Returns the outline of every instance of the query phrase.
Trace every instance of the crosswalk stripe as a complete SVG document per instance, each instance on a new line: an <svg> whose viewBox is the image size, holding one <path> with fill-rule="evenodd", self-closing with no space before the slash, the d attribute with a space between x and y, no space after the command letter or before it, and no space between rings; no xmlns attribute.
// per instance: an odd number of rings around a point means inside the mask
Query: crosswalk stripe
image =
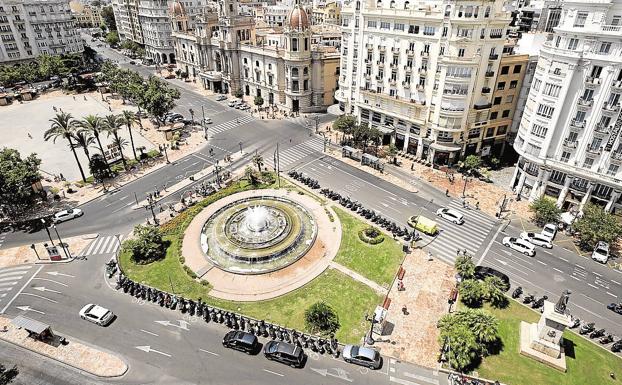
<svg viewBox="0 0 622 385"><path fill-rule="evenodd" d="M109 245L105 252L105 253L109 253L113 251L113 248L115 251L118 245L118 242L116 238L116 236Z"/></svg>
<svg viewBox="0 0 622 385"><path fill-rule="evenodd" d="M11 281L15 281L17 279L21 279L22 276L18 277L12 277L4 278L0 278L0 282Z"/></svg>
<svg viewBox="0 0 622 385"><path fill-rule="evenodd" d="M0 288L0 291L9 291L13 288L11 287L7 287L9 288Z"/></svg>
<svg viewBox="0 0 622 385"><path fill-rule="evenodd" d="M84 255L90 255L92 251L95 246L100 240L100 238L97 239L92 241L88 248L85 252Z"/></svg>
<svg viewBox="0 0 622 385"><path fill-rule="evenodd" d="M0 278L15 276L20 276L20 277L28 271L14 271L16 272L4 273L0 273Z"/></svg>
<svg viewBox="0 0 622 385"><path fill-rule="evenodd" d="M0 283L0 286L11 286L16 284L18 282L16 281L12 282L4 282ZM21 277L17 278L13 278L16 279L20 279Z"/></svg>
<svg viewBox="0 0 622 385"><path fill-rule="evenodd" d="M31 268L33 266L31 265L25 265L27 266L22 266L10 268L8 268L0 270L0 274L1 273L18 270L27 270Z"/></svg>
<svg viewBox="0 0 622 385"><path fill-rule="evenodd" d="M466 215L476 217L484 222L484 223L489 224L494 224L496 221L492 218L488 216L480 211L479 210L465 209L460 202L453 200L452 200L449 205L449 206L462 212ZM465 210L467 212L465 212L461 210Z"/></svg>
<svg viewBox="0 0 622 385"><path fill-rule="evenodd" d="M102 241L100 246L95 254L101 254L105 253L105 251L108 245L111 241L112 239L109 237L107 237Z"/></svg>

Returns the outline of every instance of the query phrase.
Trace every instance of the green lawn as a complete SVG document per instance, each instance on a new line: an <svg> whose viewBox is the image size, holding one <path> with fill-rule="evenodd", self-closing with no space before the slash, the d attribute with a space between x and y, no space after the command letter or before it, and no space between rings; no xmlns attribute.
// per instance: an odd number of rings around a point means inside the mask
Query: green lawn
<svg viewBox="0 0 622 385"><path fill-rule="evenodd" d="M251 188L244 182L220 191L194 207L179 215L172 221L162 226L166 240L170 242L166 256L163 260L144 265L137 265L132 262L129 254L124 251L120 254L120 262L125 274L133 280L188 298L198 299L199 297L210 304L226 309L240 312L248 316L269 321L300 330L304 329L304 310L317 301L324 301L331 305L339 316L341 327L336 335L339 340L346 343L357 343L366 332L367 324L364 320L365 313L374 311L376 305L381 304L382 298L370 288L335 270L328 270L306 285L283 296L271 300L255 302L237 302L221 300L207 296L210 288L191 278L183 268L179 260L183 231L197 212L215 200L225 195Z"/></svg>
<svg viewBox="0 0 622 385"><path fill-rule="evenodd" d="M531 310L511 301L508 309L494 309L486 306L486 310L492 312L500 321L499 331L503 342L503 350L497 355L486 357L477 370L480 376L513 385L524 384L553 384L557 385L610 384L619 384L621 380L614 381L609 377L609 373L614 372L617 379L622 379L622 359L569 331L565 332L564 337L567 342L566 355L567 373L560 372L519 354L519 334L520 320L525 320L529 322L537 322L539 315Z"/></svg>
<svg viewBox="0 0 622 385"><path fill-rule="evenodd" d="M391 284L403 257L402 247L400 243L393 240L392 237L384 233L385 237L384 241L376 245L371 245L361 241L358 236L359 231L369 226L368 224L358 219L335 206L334 210L342 223L342 235L341 244L334 261L345 266L371 280L387 288Z"/></svg>

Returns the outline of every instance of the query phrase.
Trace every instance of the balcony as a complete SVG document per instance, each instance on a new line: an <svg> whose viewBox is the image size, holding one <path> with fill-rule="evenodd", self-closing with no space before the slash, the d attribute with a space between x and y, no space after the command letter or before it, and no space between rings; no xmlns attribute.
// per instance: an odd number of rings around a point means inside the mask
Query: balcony
<svg viewBox="0 0 622 385"><path fill-rule="evenodd" d="M578 104L582 106L589 107L591 107L593 103L593 99L585 99L582 97L578 99Z"/></svg>
<svg viewBox="0 0 622 385"><path fill-rule="evenodd" d="M386 64L382 61L376 61L376 64L380 67L384 67L384 64Z"/></svg>
<svg viewBox="0 0 622 385"><path fill-rule="evenodd" d="M409 66L406 65L403 67L405 72L407 73L411 73L412 72L412 68Z"/></svg>
<svg viewBox="0 0 622 385"><path fill-rule="evenodd" d="M364 76L366 79L370 79L371 78L371 74L367 73L365 73Z"/></svg>
<svg viewBox="0 0 622 385"><path fill-rule="evenodd" d="M392 53L399 53L400 49L399 51L399 48L395 47L392 47L391 50Z"/></svg>
<svg viewBox="0 0 622 385"><path fill-rule="evenodd" d="M587 149L586 147L586 152L591 154L594 155L600 155L602 152L602 147L588 147Z"/></svg>
<svg viewBox="0 0 622 385"><path fill-rule="evenodd" d="M384 46L379 46L378 48L380 52L384 52L386 51L386 47Z"/></svg>
<svg viewBox="0 0 622 385"><path fill-rule="evenodd" d="M402 81L402 84L403 88L408 89L410 89L410 82Z"/></svg>
<svg viewBox="0 0 622 385"><path fill-rule="evenodd" d="M611 126L607 126L601 123L597 123L595 127L595 132L601 134L607 134L610 132Z"/></svg>
<svg viewBox="0 0 622 385"><path fill-rule="evenodd" d="M488 109L492 107L492 103L489 103L485 104L475 104L474 107L475 110L481 110Z"/></svg>
<svg viewBox="0 0 622 385"><path fill-rule="evenodd" d="M417 91L422 92L426 89L425 88L424 85L418 84L416 87Z"/></svg>
<svg viewBox="0 0 622 385"><path fill-rule="evenodd" d="M410 57L414 56L414 51L409 49L405 51L407 52L406 53L408 57Z"/></svg>
<svg viewBox="0 0 622 385"><path fill-rule="evenodd" d="M493 54L490 54L489 56L489 60L497 60L499 58L499 54L495 54L497 53Z"/></svg>
<svg viewBox="0 0 622 385"><path fill-rule="evenodd" d="M586 120L580 120L580 121L575 118L574 117L571 121L570 125L577 128L585 128L586 122Z"/></svg>
<svg viewBox="0 0 622 385"><path fill-rule="evenodd" d="M618 33L622 32L622 26L620 25L604 25L602 26L601 27L601 31L606 32L613 32Z"/></svg>
<svg viewBox="0 0 622 385"><path fill-rule="evenodd" d="M488 87L483 87L481 91L483 95L484 94L487 94L491 92L491 89Z"/></svg>
<svg viewBox="0 0 622 385"><path fill-rule="evenodd" d="M568 148L575 149L577 148L578 142L577 140L573 141L568 139L564 139L563 145Z"/></svg>
<svg viewBox="0 0 622 385"><path fill-rule="evenodd" d="M391 68L397 69L398 67L398 63L394 62L393 61L390 65L390 69Z"/></svg>
<svg viewBox="0 0 622 385"><path fill-rule="evenodd" d="M495 72L493 71L486 71L485 76L486 77L488 77L489 78L494 76Z"/></svg>
<svg viewBox="0 0 622 385"><path fill-rule="evenodd" d="M389 84L393 86L397 85L396 84L396 79L394 78L390 78L389 80Z"/></svg>
<svg viewBox="0 0 622 385"><path fill-rule="evenodd" d="M424 58L429 58L429 52L423 51L421 51L420 56Z"/></svg>
<svg viewBox="0 0 622 385"><path fill-rule="evenodd" d="M612 88L619 91L622 91L622 80L617 80L619 81L614 81L612 84Z"/></svg>
<svg viewBox="0 0 622 385"><path fill-rule="evenodd" d="M418 75L425 76L426 76L427 73L426 69L422 68L420 69L419 69L418 73L420 74Z"/></svg>
<svg viewBox="0 0 622 385"><path fill-rule="evenodd" d="M611 153L611 159L613 160L622 161L622 151L616 151Z"/></svg>
<svg viewBox="0 0 622 385"><path fill-rule="evenodd" d="M374 47L374 45L369 43L367 43L366 46L367 49L373 49Z"/></svg>
<svg viewBox="0 0 622 385"><path fill-rule="evenodd" d="M616 113L620 111L620 104L618 103L606 103L603 105L603 109L610 112L614 112Z"/></svg>
<svg viewBox="0 0 622 385"><path fill-rule="evenodd" d="M598 77L588 76L586 76L585 81L585 83L593 85L599 85L601 81L602 80Z"/></svg>

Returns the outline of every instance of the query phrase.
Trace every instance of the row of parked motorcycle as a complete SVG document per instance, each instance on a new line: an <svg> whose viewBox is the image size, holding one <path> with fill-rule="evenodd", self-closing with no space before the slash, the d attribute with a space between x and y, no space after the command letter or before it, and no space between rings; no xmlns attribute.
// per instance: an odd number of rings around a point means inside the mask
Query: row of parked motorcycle
<svg viewBox="0 0 622 385"><path fill-rule="evenodd" d="M200 299L196 301L162 291L133 281L120 273L116 283L116 289L140 299L154 303L172 310L178 310L182 313L201 318L207 323L212 322L222 324L230 329L244 331L253 334L258 337L268 338L294 344L302 348L307 348L319 354L332 354L336 359L340 355L338 340L334 338L327 339L314 336L266 322L262 320L255 320L236 313L209 306Z"/></svg>
<svg viewBox="0 0 622 385"><path fill-rule="evenodd" d="M315 179L306 176L299 172L294 171L290 171L287 175L294 179L301 182L309 187L313 189L317 189L321 187L320 186L319 182Z"/></svg>
<svg viewBox="0 0 622 385"><path fill-rule="evenodd" d="M579 327L578 332L582 335L587 335L589 338L594 339L598 338L598 342L604 345L612 343L610 348L612 352L618 352L622 351L622 338L614 342L615 338L612 334L606 332L605 328L597 329L594 322L581 322L580 318L571 317L571 321L570 328L575 328ZM532 308L536 309L540 308L544 305L544 301L549 298L545 295L537 299L531 294L527 294L521 297L524 304L530 304ZM519 286L511 294L512 298L516 299L520 298L523 293L523 289Z"/></svg>

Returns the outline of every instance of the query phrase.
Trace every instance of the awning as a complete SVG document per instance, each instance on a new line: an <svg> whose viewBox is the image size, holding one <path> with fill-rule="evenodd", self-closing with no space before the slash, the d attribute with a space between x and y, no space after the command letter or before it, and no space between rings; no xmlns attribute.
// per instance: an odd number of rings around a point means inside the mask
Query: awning
<svg viewBox="0 0 622 385"><path fill-rule="evenodd" d="M40 334L47 330L50 326L41 322L34 320L21 316L17 316L10 322L19 328L22 328L34 333Z"/></svg>
<svg viewBox="0 0 622 385"><path fill-rule="evenodd" d="M379 127L376 127L381 133L386 134L392 134L394 131L395 130L391 127L381 126L377 126Z"/></svg>
<svg viewBox="0 0 622 385"><path fill-rule="evenodd" d="M348 152L353 153L357 151L356 149L349 146L343 146L342 149L344 152Z"/></svg>
<svg viewBox="0 0 622 385"><path fill-rule="evenodd" d="M376 157L372 155L368 154L364 154L363 153L362 158L370 162L379 162L379 158Z"/></svg>

